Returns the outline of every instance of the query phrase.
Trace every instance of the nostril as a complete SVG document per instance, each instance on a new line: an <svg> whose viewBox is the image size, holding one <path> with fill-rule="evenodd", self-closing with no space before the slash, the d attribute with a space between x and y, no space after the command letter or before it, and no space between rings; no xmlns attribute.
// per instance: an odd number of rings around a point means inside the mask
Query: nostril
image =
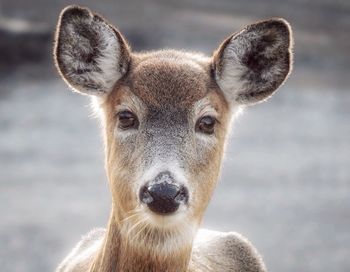
<svg viewBox="0 0 350 272"><path fill-rule="evenodd" d="M150 204L154 200L149 191L147 186L143 186L143 187L140 191L140 198L141 202L145 203L146 204Z"/></svg>
<svg viewBox="0 0 350 272"><path fill-rule="evenodd" d="M178 203L182 203L186 204L188 201L188 191L186 187L182 186L179 191L176 197L175 196L175 201Z"/></svg>

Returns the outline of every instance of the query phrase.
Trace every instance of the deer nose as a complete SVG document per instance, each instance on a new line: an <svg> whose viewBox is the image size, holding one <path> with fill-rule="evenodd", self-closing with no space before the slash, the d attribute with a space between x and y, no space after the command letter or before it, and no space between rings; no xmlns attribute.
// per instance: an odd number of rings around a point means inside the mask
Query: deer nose
<svg viewBox="0 0 350 272"><path fill-rule="evenodd" d="M163 172L158 175L155 180L142 187L140 191L140 200L148 206L150 210L158 214L165 215L173 213L178 210L181 203L186 204L188 200L188 191L185 187L175 183L171 175L167 172Z"/></svg>

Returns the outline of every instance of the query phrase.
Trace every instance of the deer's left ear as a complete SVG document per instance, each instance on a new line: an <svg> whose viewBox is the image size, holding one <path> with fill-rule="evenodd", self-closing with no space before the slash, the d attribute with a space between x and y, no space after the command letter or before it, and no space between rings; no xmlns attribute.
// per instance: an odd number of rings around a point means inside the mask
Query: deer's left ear
<svg viewBox="0 0 350 272"><path fill-rule="evenodd" d="M217 83L229 101L241 104L253 104L264 100L271 96L274 92L285 80L291 71L292 61L292 38L291 29L288 23L282 19L272 19L261 22L248 26L240 32L229 37L219 48L214 55L213 66Z"/></svg>

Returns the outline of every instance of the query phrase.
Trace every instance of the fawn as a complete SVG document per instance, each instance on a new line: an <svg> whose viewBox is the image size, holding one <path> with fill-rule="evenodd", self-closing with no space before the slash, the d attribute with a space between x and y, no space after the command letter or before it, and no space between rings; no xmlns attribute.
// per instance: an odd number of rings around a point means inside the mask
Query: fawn
<svg viewBox="0 0 350 272"><path fill-rule="evenodd" d="M197 53L169 50L139 53L133 53L120 32L101 17L82 7L70 6L61 11L55 37L54 56L57 69L64 80L74 91L91 96L98 109L104 133L106 171L112 196L112 207L107 229L97 229L86 235L60 265L57 271L63 272L74 271L106 272L117 271L167 271L171 272L200 271L267 271L262 259L252 244L238 233L232 232L226 233L199 229L202 218L217 182L230 123L242 108L265 100L270 97L289 75L292 64L292 41L291 28L285 20L278 18L266 20L247 26L241 31L228 37L211 57Z"/></svg>

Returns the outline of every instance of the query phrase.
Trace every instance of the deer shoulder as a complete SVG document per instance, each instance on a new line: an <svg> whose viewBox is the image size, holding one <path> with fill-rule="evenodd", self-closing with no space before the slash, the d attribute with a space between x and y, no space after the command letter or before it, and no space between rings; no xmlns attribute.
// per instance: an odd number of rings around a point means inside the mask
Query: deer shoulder
<svg viewBox="0 0 350 272"><path fill-rule="evenodd" d="M203 271L203 272L220 271L224 272L228 271L233 272L265 272L266 269L261 257L258 252L249 240L240 234L235 232L221 232L204 229L200 229L195 239L192 256L192 272Z"/></svg>

